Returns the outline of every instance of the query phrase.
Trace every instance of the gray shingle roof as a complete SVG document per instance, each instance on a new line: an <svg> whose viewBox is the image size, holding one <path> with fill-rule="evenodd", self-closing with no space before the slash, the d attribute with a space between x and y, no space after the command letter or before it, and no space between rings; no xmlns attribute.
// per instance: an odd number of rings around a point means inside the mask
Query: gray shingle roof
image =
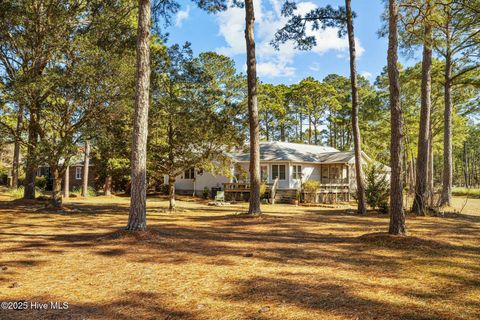
<svg viewBox="0 0 480 320"><path fill-rule="evenodd" d="M312 145L292 143L282 142L260 142L260 161L284 161L301 162L344 163L348 162L354 158L354 153L351 151L341 152L334 148L325 146ZM250 158L248 150L230 153L235 160L240 162L249 161Z"/></svg>

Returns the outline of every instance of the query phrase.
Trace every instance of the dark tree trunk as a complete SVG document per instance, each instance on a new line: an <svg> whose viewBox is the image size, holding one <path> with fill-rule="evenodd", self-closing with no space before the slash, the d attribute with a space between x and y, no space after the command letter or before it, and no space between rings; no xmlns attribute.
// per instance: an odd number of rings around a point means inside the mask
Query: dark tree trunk
<svg viewBox="0 0 480 320"><path fill-rule="evenodd" d="M352 130L354 138L355 167L357 190L358 212L360 214L366 214L366 208L365 191L362 167L362 157L361 140L358 116L359 111L358 100L356 64L356 55L353 20L351 6L351 0L345 0L346 11L347 15L347 24L349 45L350 61L350 72L352 96Z"/></svg>
<svg viewBox="0 0 480 320"><path fill-rule="evenodd" d="M129 216L127 230L145 230L147 226L146 219L146 154L148 123L149 96L150 78L150 32L151 10L150 0L139 0L139 8L136 53L136 77L135 100L135 110L133 122L132 144L131 167L131 198Z"/></svg>
<svg viewBox="0 0 480 320"><path fill-rule="evenodd" d="M88 195L88 191L89 173L89 169L90 149L90 145L89 140L85 142L84 163L82 175L82 189L81 196L83 197L87 197Z"/></svg>
<svg viewBox="0 0 480 320"><path fill-rule="evenodd" d="M109 174L108 174L105 179L104 188L104 194L105 196L109 196L111 195L112 185L112 176Z"/></svg>
<svg viewBox="0 0 480 320"><path fill-rule="evenodd" d="M441 206L450 206L452 198L452 182L453 178L452 167L452 100L451 96L452 86L451 82L452 72L452 67L451 54L447 51L445 63L444 90L444 136L443 171L442 191L440 203ZM447 47L448 45L448 37L447 39Z"/></svg>
<svg viewBox="0 0 480 320"><path fill-rule="evenodd" d="M429 139L429 130L431 107L431 76L432 54L432 28L429 22L425 22L424 31L424 39L422 63L421 103L420 125L418 143L417 168L417 175L414 201L412 209L413 213L425 215L427 211L428 191L428 181L427 183L428 169ZM427 7L427 12L430 10Z"/></svg>
<svg viewBox="0 0 480 320"><path fill-rule="evenodd" d="M388 63L389 89L389 96L391 119L391 136L390 147L391 155L390 164L391 168L390 189L390 215L389 234L402 235L406 234L405 214L403 204L402 164L402 124L402 110L400 100L400 84L398 66L398 5L397 0L389 0L389 30L388 53L387 57Z"/></svg>
<svg viewBox="0 0 480 320"><path fill-rule="evenodd" d="M64 180L64 186L63 197L65 198L69 198L70 184L69 180L70 170L69 166L67 166L65 171Z"/></svg>
<svg viewBox="0 0 480 320"><path fill-rule="evenodd" d="M245 0L246 24L245 32L247 53L247 67L248 89L248 103L250 134L250 188L249 207L248 214L261 214L260 197L260 185L261 181L260 172L259 128L257 98L256 65L255 49L254 30L254 9L253 0Z"/></svg>
<svg viewBox="0 0 480 320"><path fill-rule="evenodd" d="M62 204L62 178L59 170L58 167L50 165L51 171L52 176L53 180L51 204L54 208L61 208Z"/></svg>
<svg viewBox="0 0 480 320"><path fill-rule="evenodd" d="M32 110L30 117L30 120L28 128L28 144L27 151L26 174L24 184L24 199L35 199L35 181L36 173L37 169L36 158L37 134L37 119L35 114Z"/></svg>
<svg viewBox="0 0 480 320"><path fill-rule="evenodd" d="M15 137L14 151L12 165L12 178L11 187L14 188L18 188L19 167L20 165L20 137L22 132L23 116L23 104L20 104L19 107L17 118Z"/></svg>
<svg viewBox="0 0 480 320"><path fill-rule="evenodd" d="M176 207L175 196L175 183L176 179L175 176L169 176L169 183L168 187L169 193L169 210L171 211L175 211Z"/></svg>

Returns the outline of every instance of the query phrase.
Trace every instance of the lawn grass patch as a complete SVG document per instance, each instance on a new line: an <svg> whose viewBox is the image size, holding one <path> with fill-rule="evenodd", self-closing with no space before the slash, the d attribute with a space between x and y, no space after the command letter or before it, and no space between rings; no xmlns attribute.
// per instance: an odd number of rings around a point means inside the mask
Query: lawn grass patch
<svg viewBox="0 0 480 320"><path fill-rule="evenodd" d="M147 213L148 231L135 233L124 231L128 215L128 198L115 197L75 198L66 201L66 205L76 208L78 212L62 215L45 212L30 212L22 202L5 201L0 197L0 301L65 301L70 304L67 310L0 311L0 319L283 319L478 319L480 315L480 266L480 215L459 213L456 217L407 217L408 237L387 236L388 216L373 214L363 216L348 214L351 209L277 205L263 206L264 216L254 219L246 219L237 213L246 211L247 204L239 203L226 207L211 207L203 202L180 197L177 204L181 212L167 213L168 202L163 198L149 198ZM470 199L469 208L480 207L480 199Z"/></svg>
<svg viewBox="0 0 480 320"><path fill-rule="evenodd" d="M480 189L461 188L453 188L452 193L455 196L468 196L474 198L480 198Z"/></svg>

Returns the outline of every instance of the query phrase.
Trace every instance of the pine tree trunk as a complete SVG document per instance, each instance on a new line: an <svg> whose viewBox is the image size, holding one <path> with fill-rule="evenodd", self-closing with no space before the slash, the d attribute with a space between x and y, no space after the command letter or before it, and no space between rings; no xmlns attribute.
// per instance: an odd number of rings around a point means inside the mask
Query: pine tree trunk
<svg viewBox="0 0 480 320"><path fill-rule="evenodd" d="M90 145L89 140L85 142L84 163L82 175L82 187L81 196L83 197L87 197L88 195L88 191L89 173L89 169L90 149Z"/></svg>
<svg viewBox="0 0 480 320"><path fill-rule="evenodd" d="M248 89L248 103L250 134L250 188L249 207L248 214L261 214L260 197L260 185L261 181L260 174L259 126L258 119L257 93L256 70L255 44L254 35L254 9L253 0L245 0L246 24L245 32L247 53L247 67Z"/></svg>
<svg viewBox="0 0 480 320"><path fill-rule="evenodd" d="M146 154L148 123L149 96L150 78L150 32L151 10L150 0L139 0L139 8L136 53L136 77L135 100L135 109L133 123L131 164L131 196L129 216L127 230L145 230L147 226L146 221Z"/></svg>
<svg viewBox="0 0 480 320"><path fill-rule="evenodd" d="M447 52L445 64L444 89L444 136L443 171L442 192L440 204L442 206L450 206L452 199L452 186L453 182L452 161L452 99L451 95L452 87L451 81L452 73L451 53Z"/></svg>
<svg viewBox="0 0 480 320"><path fill-rule="evenodd" d="M301 111L299 114L299 127L300 133L299 138L300 136L300 141L301 143L305 142L303 140L303 115Z"/></svg>
<svg viewBox="0 0 480 320"><path fill-rule="evenodd" d="M59 171L58 167L50 165L52 175L53 179L53 187L52 192L51 205L55 208L61 208L62 204L62 178Z"/></svg>
<svg viewBox="0 0 480 320"><path fill-rule="evenodd" d="M398 5L397 0L389 0L389 32L388 53L387 57L388 63L390 114L391 112L391 140L390 145L391 156L390 163L391 168L390 189L390 215L389 234L402 235L406 234L405 216L403 204L402 164L402 139L403 131L402 110L400 100L400 84L398 66Z"/></svg>
<svg viewBox="0 0 480 320"><path fill-rule="evenodd" d="M469 178L468 166L467 147L467 143L465 140L463 150L463 163L464 181L464 186L467 188L469 188L469 181L468 176Z"/></svg>
<svg viewBox="0 0 480 320"><path fill-rule="evenodd" d="M428 165L427 183L428 187L428 198L430 206L433 207L434 205L434 169L433 148L433 139L431 126L431 122L430 121L429 138L429 144Z"/></svg>
<svg viewBox="0 0 480 320"><path fill-rule="evenodd" d="M176 207L175 196L175 182L176 180L175 176L169 176L169 186L168 184L169 192L169 211L175 211Z"/></svg>
<svg viewBox="0 0 480 320"><path fill-rule="evenodd" d="M69 180L70 176L70 170L69 166L67 166L65 172L64 178L63 195L64 198L69 198L70 184Z"/></svg>
<svg viewBox="0 0 480 320"><path fill-rule="evenodd" d="M15 134L15 138L14 151L12 165L12 178L11 187L16 189L18 186L19 169L20 163L20 137L22 132L23 116L23 104L20 104L17 116L17 121Z"/></svg>
<svg viewBox="0 0 480 320"><path fill-rule="evenodd" d="M366 208L365 191L362 166L362 157L361 140L358 115L359 112L358 99L356 65L356 55L353 20L351 6L351 0L345 0L346 11L347 15L347 24L349 45L350 61L350 72L352 96L352 130L354 138L355 168L357 188L358 214L366 214Z"/></svg>
<svg viewBox="0 0 480 320"><path fill-rule="evenodd" d="M308 118L309 122L308 133L308 144L311 144L312 136L312 124L311 117L309 114Z"/></svg>
<svg viewBox="0 0 480 320"><path fill-rule="evenodd" d="M24 184L24 199L35 199L35 181L36 173L37 169L36 158L37 134L37 118L35 112L31 112L30 120L28 128L28 144L27 151L26 174Z"/></svg>
<svg viewBox="0 0 480 320"><path fill-rule="evenodd" d="M431 107L431 76L432 54L432 28L427 21L424 27L424 39L422 63L421 99L421 106L420 123L418 143L417 168L417 172L415 194L414 201L412 209L413 213L425 215L427 211L428 189L428 184L427 180L428 170L429 136L429 130ZM428 0L427 5L431 4ZM429 10L427 7L427 13Z"/></svg>
<svg viewBox="0 0 480 320"><path fill-rule="evenodd" d="M108 174L105 179L104 188L104 194L105 196L109 196L111 195L112 185L112 176Z"/></svg>

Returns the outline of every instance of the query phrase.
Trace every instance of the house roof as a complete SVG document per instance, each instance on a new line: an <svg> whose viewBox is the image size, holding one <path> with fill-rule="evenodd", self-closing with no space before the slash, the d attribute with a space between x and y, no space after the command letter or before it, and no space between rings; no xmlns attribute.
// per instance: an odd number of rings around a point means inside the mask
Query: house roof
<svg viewBox="0 0 480 320"><path fill-rule="evenodd" d="M350 160L342 160L353 157L353 152L341 152L334 148L326 146L311 145L285 142L260 142L260 161L281 161L304 162L324 162L328 163L339 162L347 162ZM249 161L250 157L248 149L245 151L232 152L231 155L236 161L241 162Z"/></svg>

